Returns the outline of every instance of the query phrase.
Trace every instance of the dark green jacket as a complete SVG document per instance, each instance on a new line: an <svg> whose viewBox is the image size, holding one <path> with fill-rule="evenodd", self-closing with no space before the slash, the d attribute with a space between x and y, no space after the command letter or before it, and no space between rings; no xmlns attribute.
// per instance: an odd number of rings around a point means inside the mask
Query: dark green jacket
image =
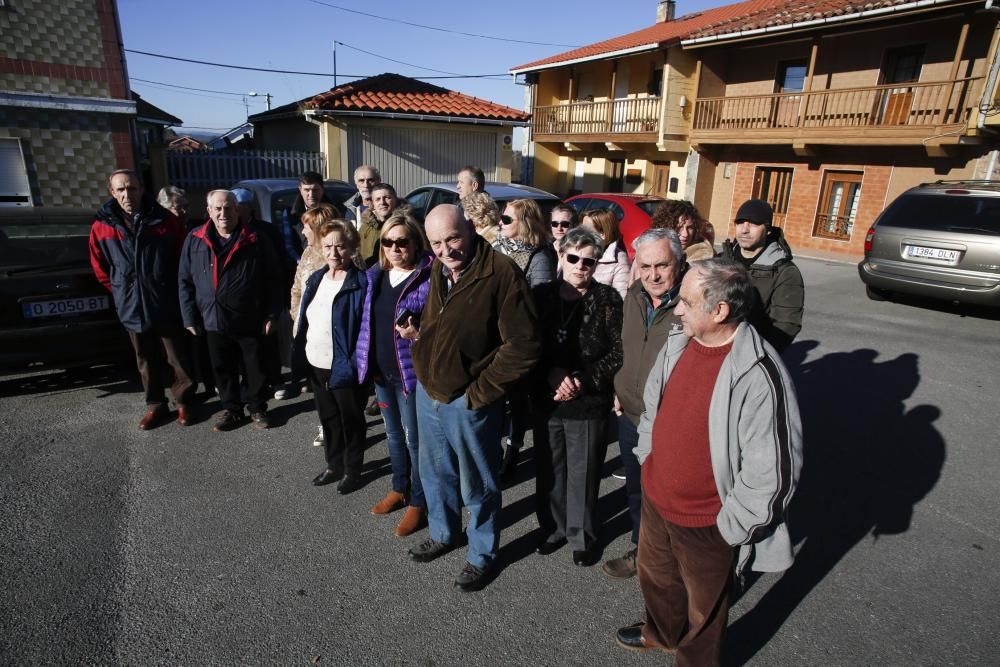
<svg viewBox="0 0 1000 667"><path fill-rule="evenodd" d="M450 402L464 394L469 409L481 409L503 398L510 388L529 373L540 358L541 344L535 307L525 277L514 262L494 251L482 237L474 233L475 255L456 285L449 292L440 261L435 260L431 268L430 291L420 322L420 336L412 348L412 357L417 378L430 397L441 402Z"/></svg>
<svg viewBox="0 0 1000 667"><path fill-rule="evenodd" d="M671 331L681 331L680 318L673 312L678 299L674 299L654 312L652 322L646 327L648 298L643 289L640 281L636 280L625 295L622 334L623 362L614 379L615 392L624 413L636 426L644 409L643 392L648 374Z"/></svg>
<svg viewBox="0 0 1000 667"><path fill-rule="evenodd" d="M755 290L755 300L748 321L779 353L783 352L792 342L801 329L804 303L804 285L801 273L792 260L792 253L779 228L773 228L769 233L765 249L747 270ZM740 249L734 241L727 240L723 244L722 255L736 261L740 261Z"/></svg>

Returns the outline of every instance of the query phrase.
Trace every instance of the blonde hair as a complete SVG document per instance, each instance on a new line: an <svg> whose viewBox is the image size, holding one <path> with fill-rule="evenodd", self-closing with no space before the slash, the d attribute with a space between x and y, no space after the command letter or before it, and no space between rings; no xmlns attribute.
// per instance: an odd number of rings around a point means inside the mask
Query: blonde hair
<svg viewBox="0 0 1000 667"><path fill-rule="evenodd" d="M385 253L385 248L381 245L381 241L391 229L398 227L404 227L407 233L407 237L410 241L415 263L427 252L428 244L422 228L410 212L397 209L386 220L383 224L380 232L378 254L380 266L385 270L391 269L391 265Z"/></svg>
<svg viewBox="0 0 1000 667"><path fill-rule="evenodd" d="M471 220L478 230L488 227L495 227L499 225L501 213L495 201L488 193L479 191L468 194L462 201L463 208L467 219Z"/></svg>
<svg viewBox="0 0 1000 667"><path fill-rule="evenodd" d="M550 231L546 225L539 207L535 200L525 199L517 199L510 202L506 205L514 210L520 220L518 224L518 238L525 243L536 247L551 242Z"/></svg>
<svg viewBox="0 0 1000 667"><path fill-rule="evenodd" d="M340 232L350 252L352 263L360 270L365 270L365 264L360 255L359 247L360 245L360 237L358 232L354 225L348 221L343 219L334 219L321 222L317 231L317 242L334 232Z"/></svg>
<svg viewBox="0 0 1000 667"><path fill-rule="evenodd" d="M332 205L324 202L302 213L300 220L302 224L308 226L313 233L314 241L313 245L318 248L320 244L319 241L322 237L319 232L323 224L331 221L337 218L336 212Z"/></svg>

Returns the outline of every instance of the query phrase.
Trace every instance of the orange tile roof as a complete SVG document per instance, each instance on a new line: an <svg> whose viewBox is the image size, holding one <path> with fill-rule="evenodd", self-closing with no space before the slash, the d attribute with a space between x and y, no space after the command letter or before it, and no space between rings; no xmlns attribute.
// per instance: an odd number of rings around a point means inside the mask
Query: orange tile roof
<svg viewBox="0 0 1000 667"><path fill-rule="evenodd" d="M337 111L368 111L464 118L487 119L506 121L525 122L530 119L530 114L508 107L397 74L385 73L339 86L329 91L318 94L304 102L305 109Z"/></svg>
<svg viewBox="0 0 1000 667"><path fill-rule="evenodd" d="M511 72L539 69L581 59L589 59L629 49L653 48L687 39L721 35L848 14L908 3L912 0L746 0L741 2L689 14L624 35L511 68Z"/></svg>

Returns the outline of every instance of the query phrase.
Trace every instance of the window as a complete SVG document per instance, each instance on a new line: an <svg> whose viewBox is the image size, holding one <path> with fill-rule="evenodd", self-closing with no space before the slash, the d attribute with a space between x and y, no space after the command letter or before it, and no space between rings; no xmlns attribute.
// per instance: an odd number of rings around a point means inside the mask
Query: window
<svg viewBox="0 0 1000 667"><path fill-rule="evenodd" d="M663 74L663 66L652 69L647 85L647 93L651 96L658 97L662 94Z"/></svg>
<svg viewBox="0 0 1000 667"><path fill-rule="evenodd" d="M764 200L770 204L774 212L773 223L775 227L783 227L788 209L793 172L791 168L758 167L755 172L753 190L753 198Z"/></svg>
<svg viewBox="0 0 1000 667"><path fill-rule="evenodd" d="M775 92L781 93L800 92L804 90L805 79L807 75L808 67L806 61L797 61L786 62L779 64L778 75L775 82L776 89Z"/></svg>
<svg viewBox="0 0 1000 667"><path fill-rule="evenodd" d="M924 52L924 47L920 45L886 50L880 77L882 84L890 84L911 83L919 80Z"/></svg>
<svg viewBox="0 0 1000 667"><path fill-rule="evenodd" d="M574 199L571 201L567 202L576 209L579 214L591 207L593 200L589 198L583 198L581 199Z"/></svg>
<svg viewBox="0 0 1000 667"><path fill-rule="evenodd" d="M417 190L409 195L406 199L408 204L412 207L413 213L419 222L423 222L426 214L427 204L430 198L431 190L427 188L423 188Z"/></svg>
<svg viewBox="0 0 1000 667"><path fill-rule="evenodd" d="M30 188L26 164L19 139L7 138L0 138L0 207L11 207L32 206Z"/></svg>
<svg viewBox="0 0 1000 667"><path fill-rule="evenodd" d="M860 197L863 174L851 172L825 172L819 207L814 225L813 236L845 241L850 239L857 213Z"/></svg>

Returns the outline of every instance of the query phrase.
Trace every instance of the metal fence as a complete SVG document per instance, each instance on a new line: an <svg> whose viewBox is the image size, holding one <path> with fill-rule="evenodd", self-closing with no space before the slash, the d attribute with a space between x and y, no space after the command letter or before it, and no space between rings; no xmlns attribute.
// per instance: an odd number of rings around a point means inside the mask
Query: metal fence
<svg viewBox="0 0 1000 667"><path fill-rule="evenodd" d="M169 184L184 188L217 188L228 187L240 180L249 179L297 177L305 171L314 171L325 174L325 159L323 154L299 151L256 150L256 151L197 152L185 153L168 151L166 155Z"/></svg>

